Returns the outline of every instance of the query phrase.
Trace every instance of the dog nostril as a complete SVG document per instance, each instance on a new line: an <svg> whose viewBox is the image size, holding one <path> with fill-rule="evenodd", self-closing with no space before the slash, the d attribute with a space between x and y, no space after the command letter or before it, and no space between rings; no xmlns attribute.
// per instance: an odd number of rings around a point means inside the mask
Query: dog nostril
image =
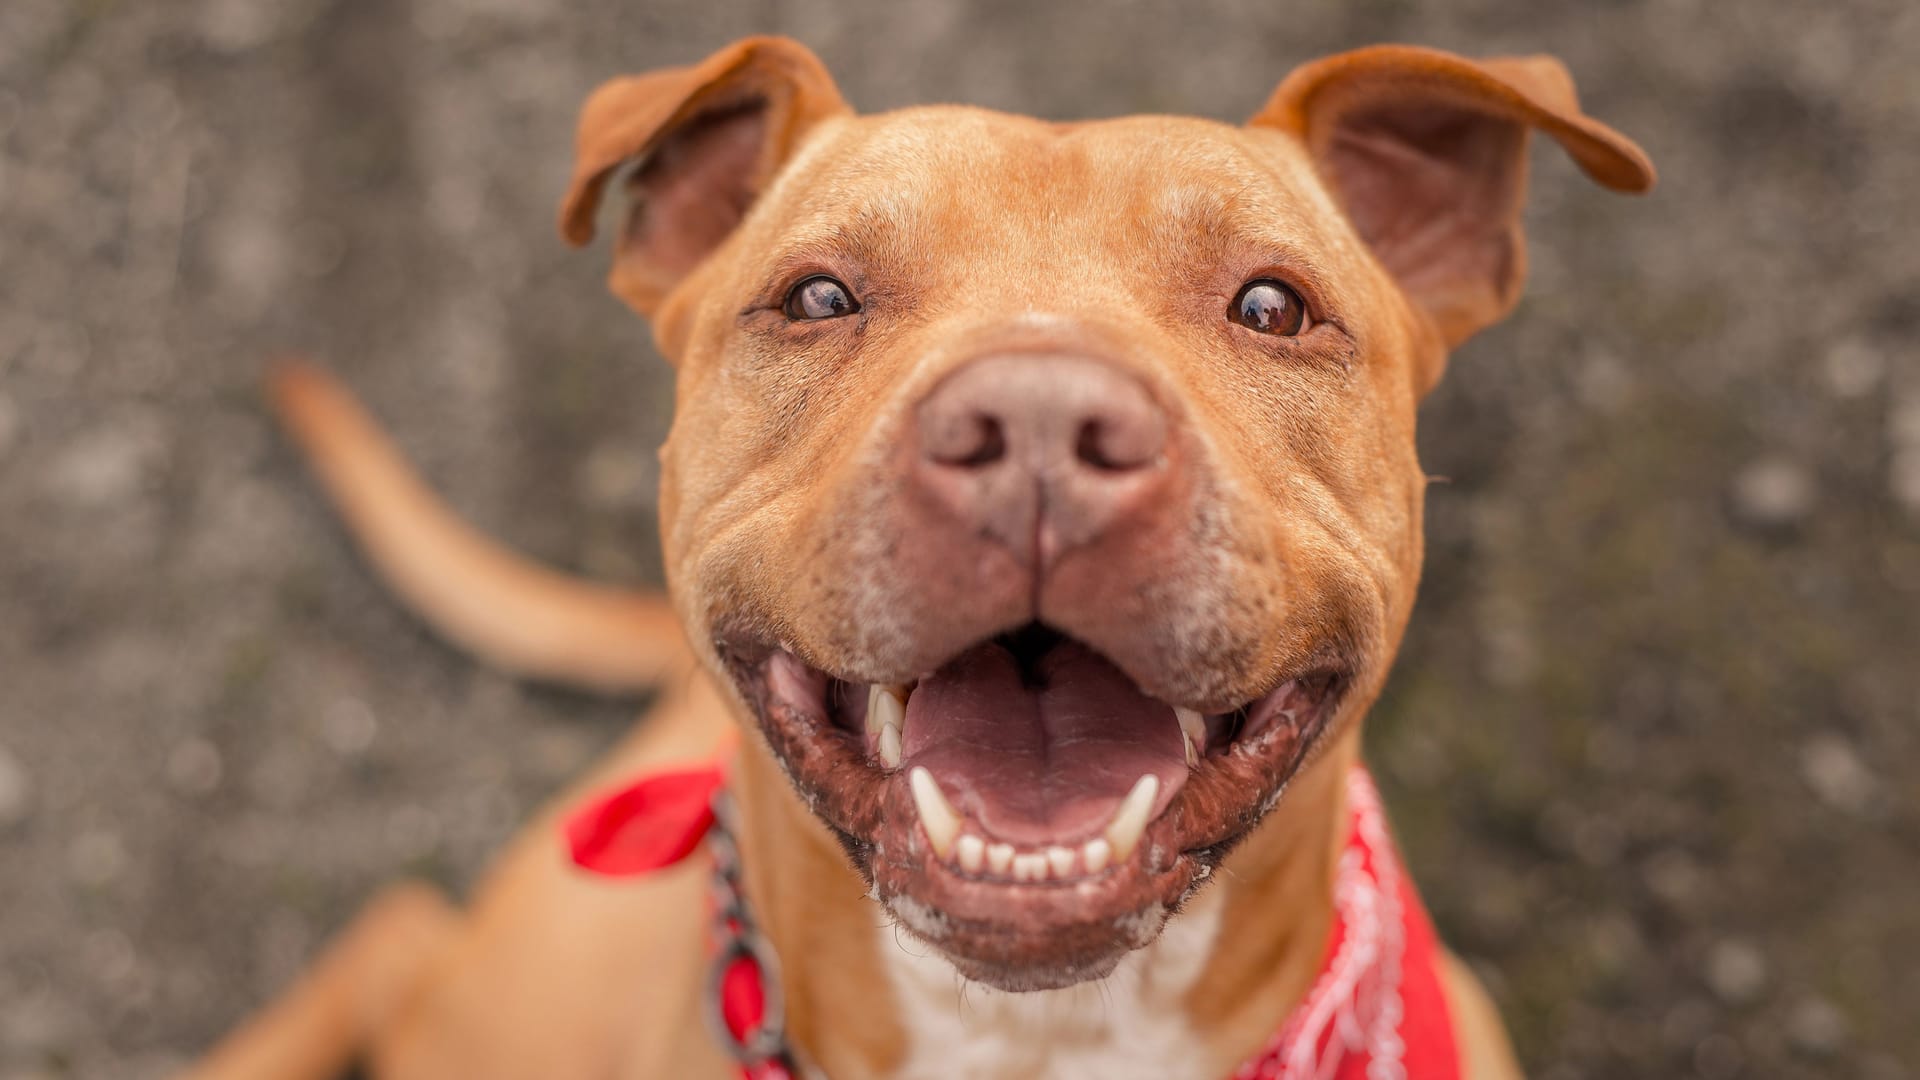
<svg viewBox="0 0 1920 1080"><path fill-rule="evenodd" d="M1151 463L1157 454L1157 443L1148 432L1131 430L1123 424L1115 424L1101 418L1089 418L1080 425L1075 445L1075 454L1080 462L1094 469L1109 472L1125 472L1139 469ZM1156 446L1149 448L1148 442L1154 442Z"/></svg>
<svg viewBox="0 0 1920 1080"><path fill-rule="evenodd" d="M977 413L969 418L970 426L963 437L946 439L946 445L934 449L930 456L939 464L960 468L981 468L996 463L1006 456L1007 448L1005 432L1001 419L989 414Z"/></svg>
<svg viewBox="0 0 1920 1080"><path fill-rule="evenodd" d="M1076 442L1076 455L1080 461L1097 469L1111 471L1125 467L1112 459L1103 444L1103 423L1097 419L1091 419L1081 423Z"/></svg>

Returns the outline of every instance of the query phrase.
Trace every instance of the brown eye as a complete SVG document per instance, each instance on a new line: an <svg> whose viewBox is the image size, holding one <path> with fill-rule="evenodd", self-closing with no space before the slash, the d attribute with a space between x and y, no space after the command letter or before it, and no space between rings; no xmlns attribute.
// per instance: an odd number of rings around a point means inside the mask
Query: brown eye
<svg viewBox="0 0 1920 1080"><path fill-rule="evenodd" d="M1232 303L1229 314L1232 320L1256 332L1289 337L1302 333L1307 327L1306 307L1299 295L1289 286L1271 279L1260 279L1245 284Z"/></svg>
<svg viewBox="0 0 1920 1080"><path fill-rule="evenodd" d="M841 282L831 277L818 275L806 279L794 286L787 295L784 305L785 316L794 320L819 320L836 318L852 314L860 310L849 289Z"/></svg>

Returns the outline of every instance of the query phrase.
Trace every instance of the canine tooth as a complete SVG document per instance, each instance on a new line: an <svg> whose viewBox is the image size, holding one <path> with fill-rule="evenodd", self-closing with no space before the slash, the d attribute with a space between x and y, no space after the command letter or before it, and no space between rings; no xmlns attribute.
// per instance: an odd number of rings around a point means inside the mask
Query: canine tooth
<svg viewBox="0 0 1920 1080"><path fill-rule="evenodd" d="M1111 845L1103 838L1096 838L1083 845L1082 852L1087 874L1096 874L1106 868L1112 853Z"/></svg>
<svg viewBox="0 0 1920 1080"><path fill-rule="evenodd" d="M941 791L936 781L925 767L915 767L909 774L910 790L923 825L937 856L944 859L948 856L961 829L960 818Z"/></svg>
<svg viewBox="0 0 1920 1080"><path fill-rule="evenodd" d="M905 711L904 696L898 687L871 684L866 721L866 728L870 734L877 734L878 756L887 768L898 768L902 756L901 743Z"/></svg>
<svg viewBox="0 0 1920 1080"><path fill-rule="evenodd" d="M866 719L866 730L872 734L885 725L904 726L905 697L897 692L898 688L879 684L871 684Z"/></svg>
<svg viewBox="0 0 1920 1080"><path fill-rule="evenodd" d="M1018 854L1013 859L1013 879L1018 882L1030 882L1044 881L1048 875L1048 866L1046 856L1039 854Z"/></svg>
<svg viewBox="0 0 1920 1080"><path fill-rule="evenodd" d="M993 874L1003 876L1007 874L1014 860L1015 850L1010 844L1002 843L995 843L987 846L985 851L988 867Z"/></svg>
<svg viewBox="0 0 1920 1080"><path fill-rule="evenodd" d="M883 765L890 769L897 769L902 761L901 729L895 724L886 724L881 728L878 740L879 757Z"/></svg>
<svg viewBox="0 0 1920 1080"><path fill-rule="evenodd" d="M1155 774L1146 774L1139 779L1125 798L1105 831L1105 837L1112 847L1114 857L1123 861L1131 856L1142 836L1158 792L1159 781Z"/></svg>
<svg viewBox="0 0 1920 1080"><path fill-rule="evenodd" d="M1075 861L1076 852L1072 849L1059 845L1047 847L1044 854L1055 877L1065 878L1071 875Z"/></svg>
<svg viewBox="0 0 1920 1080"><path fill-rule="evenodd" d="M980 837L969 833L964 833L957 839L956 848L959 864L963 871L972 874L980 873L986 852L986 844Z"/></svg>
<svg viewBox="0 0 1920 1080"><path fill-rule="evenodd" d="M1188 765L1192 767L1197 761L1198 749L1206 744L1206 731L1204 719L1197 711L1175 706L1174 711L1182 731Z"/></svg>

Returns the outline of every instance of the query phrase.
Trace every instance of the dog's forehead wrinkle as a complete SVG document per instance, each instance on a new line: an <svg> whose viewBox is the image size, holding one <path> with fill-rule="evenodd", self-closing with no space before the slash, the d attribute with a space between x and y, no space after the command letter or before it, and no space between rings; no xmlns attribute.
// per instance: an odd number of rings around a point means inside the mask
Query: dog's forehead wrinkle
<svg viewBox="0 0 1920 1080"><path fill-rule="evenodd" d="M1046 134L1039 121L963 106L929 106L859 117L841 132L836 154L818 163L802 162L795 170L808 190L799 194L802 210L831 209L850 194L892 191L917 196L928 192L918 183L944 175L991 175L1013 150L1031 147Z"/></svg>
<svg viewBox="0 0 1920 1080"><path fill-rule="evenodd" d="M1062 228L1087 211L1146 210L1149 218L1189 223L1244 217L1248 222L1305 217L1328 199L1308 167L1263 145L1247 147L1244 130L1190 117L1129 117L1069 125L963 106L929 106L854 118L815 138L764 200L782 204L776 214L795 244L836 236L834 225L853 223L844 235L859 235L861 223L905 229L929 224L924 215L934 204L1028 245L1060 244ZM1311 205L1289 213L1295 194ZM1059 251L1080 254L1086 245L1070 243ZM1036 222L1054 225L1052 229L1033 229Z"/></svg>
<svg viewBox="0 0 1920 1080"><path fill-rule="evenodd" d="M778 273L786 264L845 257L877 259L886 257L903 236L916 232L924 204L920 191L910 185L875 190L870 187L855 191L825 190L817 193L818 209L789 216L783 223L785 230L782 242L783 254L769 260L769 265Z"/></svg>

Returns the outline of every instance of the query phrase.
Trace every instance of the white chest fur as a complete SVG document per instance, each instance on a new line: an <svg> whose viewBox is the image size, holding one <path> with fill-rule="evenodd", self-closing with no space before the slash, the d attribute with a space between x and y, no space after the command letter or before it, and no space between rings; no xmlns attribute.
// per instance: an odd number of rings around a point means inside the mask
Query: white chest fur
<svg viewBox="0 0 1920 1080"><path fill-rule="evenodd" d="M882 949L902 1012L908 1041L906 1062L897 1075L904 1080L959 1080L963 1078L1150 1078L1165 1080L1196 1076L1198 1048L1181 1001L1203 968L1217 934L1220 915L1217 897L1204 894L1170 922L1156 942L1126 957L1106 980L1053 991L1006 993L963 981L949 964L922 944L885 927Z"/></svg>

